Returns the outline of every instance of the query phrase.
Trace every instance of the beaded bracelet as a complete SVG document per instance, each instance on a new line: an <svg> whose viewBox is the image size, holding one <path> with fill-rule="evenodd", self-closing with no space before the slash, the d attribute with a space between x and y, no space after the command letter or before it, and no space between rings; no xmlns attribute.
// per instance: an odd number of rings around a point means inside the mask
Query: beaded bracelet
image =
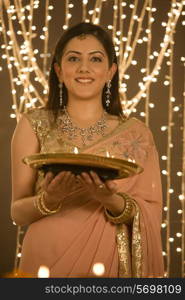
<svg viewBox="0 0 185 300"><path fill-rule="evenodd" d="M52 210L48 209L45 204L44 201L44 197L45 193L44 191L42 192L38 195L39 196L35 198L34 202L34 206L39 210L41 214L46 216L47 215L53 214L58 212L61 208L62 204L60 203L58 207L56 208L58 209Z"/></svg>
<svg viewBox="0 0 185 300"><path fill-rule="evenodd" d="M132 211L133 209L134 204L132 200L127 194L123 193L117 193L117 195L120 195L125 201L125 207L123 211L120 215L116 217L112 216L108 210L106 208L105 210L105 214L110 222L114 223L115 224L126 223L130 220Z"/></svg>

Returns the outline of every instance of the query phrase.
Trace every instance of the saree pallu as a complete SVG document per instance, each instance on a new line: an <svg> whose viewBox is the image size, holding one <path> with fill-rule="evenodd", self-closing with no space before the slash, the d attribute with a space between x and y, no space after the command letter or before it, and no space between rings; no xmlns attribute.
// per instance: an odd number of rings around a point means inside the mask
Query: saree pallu
<svg viewBox="0 0 185 300"><path fill-rule="evenodd" d="M119 192L127 193L133 200L136 208L136 213L132 221L129 225L124 224L114 225L106 219L103 206L90 195L87 190L75 181L70 193L63 202L61 212L45 217L29 225L28 229L25 235L22 247L22 255L19 267L21 271L36 277L40 265L46 265L50 271L50 277L94 277L93 266L97 263L102 263L106 269L102 277L164 277L161 236L162 194L158 155L151 131L144 123L134 118L121 122L112 132L90 146L86 146L80 149L80 153L87 153L106 156L107 150L110 155L117 158L133 160L145 169L142 173L125 179L115 180ZM39 140L41 152L73 152L75 145L64 140L59 134L59 123L55 122L55 126L50 126L47 110L41 108L28 112L26 116ZM43 178L39 172L36 188L36 193L40 188L40 183Z"/></svg>

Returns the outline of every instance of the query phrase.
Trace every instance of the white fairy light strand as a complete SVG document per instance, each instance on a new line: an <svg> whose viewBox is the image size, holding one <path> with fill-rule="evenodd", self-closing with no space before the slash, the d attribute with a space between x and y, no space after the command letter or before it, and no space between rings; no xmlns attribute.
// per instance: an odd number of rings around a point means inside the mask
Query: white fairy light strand
<svg viewBox="0 0 185 300"><path fill-rule="evenodd" d="M148 7L149 8L148 13L148 33L147 31L148 39L147 45L146 58L146 75L148 79L150 72L150 56L151 50L152 34L151 36L152 28L152 24L151 20L152 16L152 0L149 0ZM150 85L148 85L147 89L146 87L146 92L145 109L145 122L148 127L149 125L149 105L150 89Z"/></svg>
<svg viewBox="0 0 185 300"><path fill-rule="evenodd" d="M167 158L168 156L167 163L167 169L168 177L167 175L166 196L166 206L168 207L166 219L168 226L167 225L166 236L166 246L167 258L166 273L169 274L170 272L171 250L170 238L171 234L170 218L171 208L171 193L169 192L171 185L171 173L172 171L171 166L172 150L170 146L172 142L172 126L171 128L173 117L173 109L172 102L170 101L168 103L168 127L167 148ZM169 99L173 98L173 64L174 44L174 32L172 29L169 34L170 40L170 57L169 76L170 80L169 91ZM173 3L175 1L172 1L172 5Z"/></svg>
<svg viewBox="0 0 185 300"><path fill-rule="evenodd" d="M182 250L181 263L181 273L183 278L185 278L185 57L184 60L184 64L183 62L184 68L184 82L183 101L183 127L182 125L183 131L182 139L183 141L182 160L182 173L181 190L182 194L181 205L182 212L181 227L182 236L181 237L181 246Z"/></svg>

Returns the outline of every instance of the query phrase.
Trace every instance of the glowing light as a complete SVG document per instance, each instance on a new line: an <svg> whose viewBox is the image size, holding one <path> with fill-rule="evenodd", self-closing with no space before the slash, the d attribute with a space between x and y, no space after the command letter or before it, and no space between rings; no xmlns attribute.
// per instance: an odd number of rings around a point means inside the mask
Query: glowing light
<svg viewBox="0 0 185 300"><path fill-rule="evenodd" d="M177 232L176 235L178 237L182 237L182 233Z"/></svg>
<svg viewBox="0 0 185 300"><path fill-rule="evenodd" d="M177 176L180 176L178 177L182 176L182 172L180 171L178 171L177 174Z"/></svg>
<svg viewBox="0 0 185 300"><path fill-rule="evenodd" d="M49 278L50 272L49 273L49 268L47 266L41 265L39 268L38 273L37 274L38 278Z"/></svg>
<svg viewBox="0 0 185 300"><path fill-rule="evenodd" d="M169 240L170 242L174 242L174 238L170 237Z"/></svg>
<svg viewBox="0 0 185 300"><path fill-rule="evenodd" d="M167 160L167 156L164 155L160 158L162 158L162 160Z"/></svg>
<svg viewBox="0 0 185 300"><path fill-rule="evenodd" d="M161 226L163 228L165 228L167 226L166 223L162 223Z"/></svg>
<svg viewBox="0 0 185 300"><path fill-rule="evenodd" d="M181 252L183 250L179 247L177 248L176 249L177 252Z"/></svg>
<svg viewBox="0 0 185 300"><path fill-rule="evenodd" d="M74 147L74 153L76 154L80 153L79 152L77 147Z"/></svg>
<svg viewBox="0 0 185 300"><path fill-rule="evenodd" d="M103 263L95 263L93 266L93 273L97 276L102 276L105 272L105 267Z"/></svg>
<svg viewBox="0 0 185 300"><path fill-rule="evenodd" d="M13 118L11 119L16 118L16 114L12 113L10 114L10 118Z"/></svg>
<svg viewBox="0 0 185 300"><path fill-rule="evenodd" d="M176 106L172 109L176 112L180 110L180 107L178 106Z"/></svg>
<svg viewBox="0 0 185 300"><path fill-rule="evenodd" d="M166 131L167 130L167 126L162 126L161 129L161 131Z"/></svg>
<svg viewBox="0 0 185 300"><path fill-rule="evenodd" d="M106 151L106 157L110 157L110 155L109 151Z"/></svg>

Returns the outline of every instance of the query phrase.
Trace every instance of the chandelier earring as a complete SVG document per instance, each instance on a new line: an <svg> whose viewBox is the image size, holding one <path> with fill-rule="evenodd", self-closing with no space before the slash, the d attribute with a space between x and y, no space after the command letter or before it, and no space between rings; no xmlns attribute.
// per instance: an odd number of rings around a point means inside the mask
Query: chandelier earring
<svg viewBox="0 0 185 300"><path fill-rule="evenodd" d="M111 93L110 89L111 87L111 80L109 80L106 85L107 88L105 93L106 95L105 104L106 102L106 107L109 107L110 103Z"/></svg>
<svg viewBox="0 0 185 300"><path fill-rule="evenodd" d="M58 86L60 90L59 91L59 97L60 107L62 107L63 101L63 83L60 82Z"/></svg>

